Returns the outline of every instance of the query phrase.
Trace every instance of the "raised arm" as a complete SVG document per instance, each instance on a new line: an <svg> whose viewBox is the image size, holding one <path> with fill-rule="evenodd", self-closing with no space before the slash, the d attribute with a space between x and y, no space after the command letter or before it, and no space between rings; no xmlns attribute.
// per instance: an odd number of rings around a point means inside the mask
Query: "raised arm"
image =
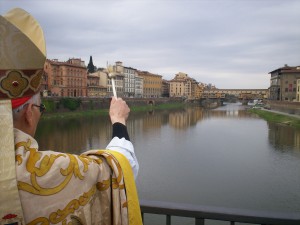
<svg viewBox="0 0 300 225"><path fill-rule="evenodd" d="M126 125L126 122L129 115L130 110L126 102L122 99L113 97L111 101L111 103L109 113L113 128L112 136L112 140L111 141L106 148L107 149L116 151L122 153L129 161L133 170L133 171L135 178L137 177L139 166L137 159L134 152L134 148L130 140Z"/></svg>

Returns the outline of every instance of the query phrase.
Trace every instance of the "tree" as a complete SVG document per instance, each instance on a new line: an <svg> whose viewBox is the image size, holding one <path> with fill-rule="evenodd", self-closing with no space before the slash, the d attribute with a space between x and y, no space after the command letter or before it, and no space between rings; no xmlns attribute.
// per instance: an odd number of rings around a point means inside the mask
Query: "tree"
<svg viewBox="0 0 300 225"><path fill-rule="evenodd" d="M95 72L95 68L96 68L93 63L92 56L90 56L90 59L87 67L88 71L88 73L94 73Z"/></svg>

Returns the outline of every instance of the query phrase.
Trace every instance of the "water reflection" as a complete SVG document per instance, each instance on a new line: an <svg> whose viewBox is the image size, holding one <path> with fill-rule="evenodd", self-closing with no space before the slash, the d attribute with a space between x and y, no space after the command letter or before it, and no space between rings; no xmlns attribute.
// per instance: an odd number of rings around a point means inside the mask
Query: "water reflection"
<svg viewBox="0 0 300 225"><path fill-rule="evenodd" d="M209 117L218 117L225 118L223 117L230 118L247 118L247 119L256 117L251 114L250 114L245 110L246 108L246 106L245 106L240 103L236 103L226 104L225 102L225 105L220 107L216 109L207 111L206 116Z"/></svg>
<svg viewBox="0 0 300 225"><path fill-rule="evenodd" d="M79 153L85 150L105 147L111 138L111 125L108 116L94 116L92 117L83 117L72 119L42 120L39 124L36 137L40 144L40 148L44 150L49 149L65 152ZM145 113L131 113L127 125L130 137L133 139L136 137L147 136L148 133L156 132L160 132L161 128L167 125L175 129L186 130L197 125L200 121L220 118L233 119L245 119L249 120L259 118L255 115L248 113L243 105L238 104L229 104L213 110L205 110L200 107L189 107L170 111L166 110L160 111L152 111ZM287 149L294 148L300 150L300 131L291 127L272 123L268 123L268 136L270 144L277 149Z"/></svg>
<svg viewBox="0 0 300 225"><path fill-rule="evenodd" d="M194 107L196 108L187 108L180 111L172 112L169 115L169 125L176 129L187 129L192 126L194 126L196 125L198 121L203 119L203 109L199 107L198 108Z"/></svg>
<svg viewBox="0 0 300 225"><path fill-rule="evenodd" d="M300 131L299 129L295 129L291 127L284 125L272 123L269 122L268 125L269 129L268 136L270 144L277 150L284 151L290 150L295 150L300 151Z"/></svg>
<svg viewBox="0 0 300 225"><path fill-rule="evenodd" d="M70 119L44 120L40 121L37 131L36 137L39 143L40 149L45 150L49 150L47 149L63 152L77 153L78 154L84 150L95 148L104 148L108 143L109 138L111 138L111 127L108 118L103 117L95 117Z"/></svg>

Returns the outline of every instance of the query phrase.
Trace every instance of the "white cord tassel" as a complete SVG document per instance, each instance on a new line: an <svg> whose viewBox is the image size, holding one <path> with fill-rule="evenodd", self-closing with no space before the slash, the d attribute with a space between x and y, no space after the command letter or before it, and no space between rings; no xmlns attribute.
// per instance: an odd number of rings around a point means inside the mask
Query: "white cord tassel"
<svg viewBox="0 0 300 225"><path fill-rule="evenodd" d="M115 86L115 82L114 78L111 78L112 86L113 94L116 99L117 97L117 95Z"/></svg>
<svg viewBox="0 0 300 225"><path fill-rule="evenodd" d="M109 65L107 65L108 75L108 76L111 80L113 93L114 97L117 98L117 96L115 84L115 79L114 79L116 75L117 74L113 72L113 66Z"/></svg>

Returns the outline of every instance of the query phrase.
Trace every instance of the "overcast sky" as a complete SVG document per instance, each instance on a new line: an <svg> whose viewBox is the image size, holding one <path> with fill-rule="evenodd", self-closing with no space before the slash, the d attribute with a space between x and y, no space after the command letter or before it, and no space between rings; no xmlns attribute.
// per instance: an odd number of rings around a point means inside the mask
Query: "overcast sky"
<svg viewBox="0 0 300 225"><path fill-rule="evenodd" d="M218 88L269 88L270 72L287 64L291 66L300 66L300 1L296 0L144 0L58 0L0 0L0 14L2 15L12 8L17 7L23 8L34 16L40 23L44 30L47 43L47 58L65 61L71 58L80 58L88 64L89 56L93 57L94 66L105 67L107 61L111 63L122 61L124 66L131 67L157 74L162 75L164 79L170 80L179 72L183 72L200 82L214 84Z"/></svg>

